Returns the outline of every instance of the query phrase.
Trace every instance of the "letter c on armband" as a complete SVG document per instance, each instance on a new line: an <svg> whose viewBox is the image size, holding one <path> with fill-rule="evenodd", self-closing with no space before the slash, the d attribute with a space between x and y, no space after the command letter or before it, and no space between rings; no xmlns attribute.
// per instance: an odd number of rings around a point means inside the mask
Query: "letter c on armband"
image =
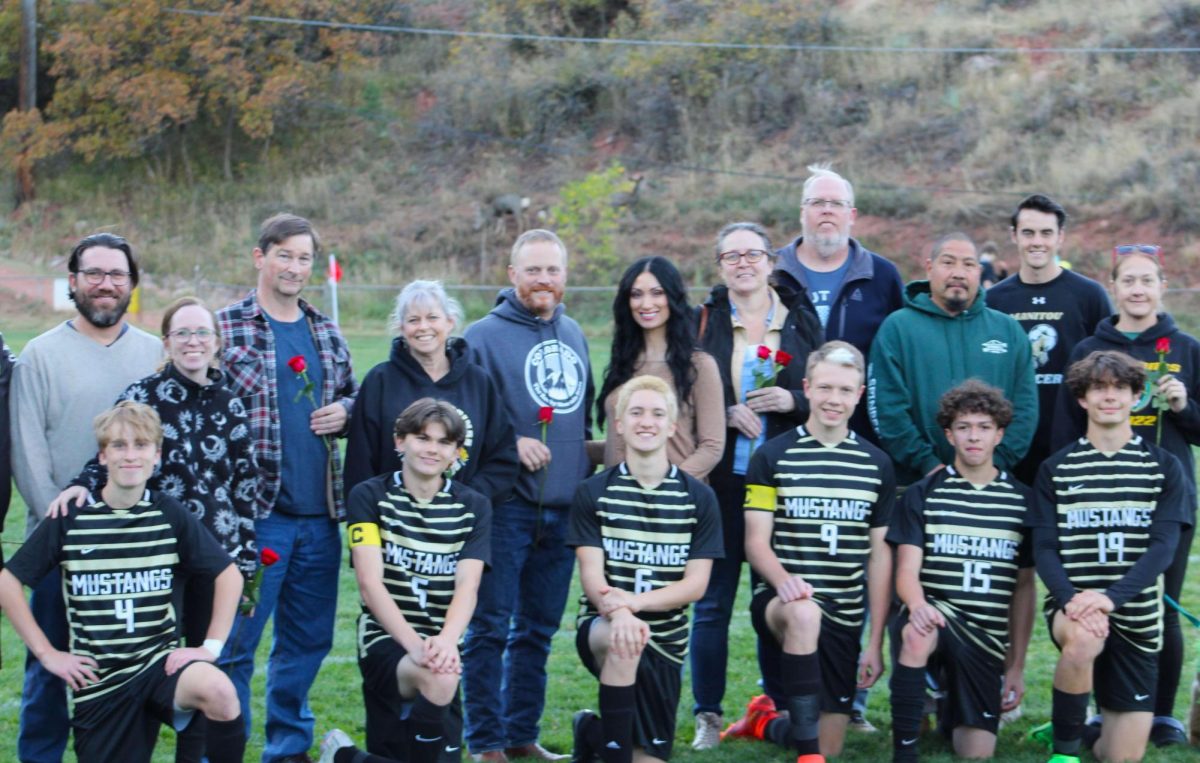
<svg viewBox="0 0 1200 763"><path fill-rule="evenodd" d="M348 543L350 548L361 546L369 546L382 547L381 538L378 525L371 523L357 523L348 526Z"/></svg>

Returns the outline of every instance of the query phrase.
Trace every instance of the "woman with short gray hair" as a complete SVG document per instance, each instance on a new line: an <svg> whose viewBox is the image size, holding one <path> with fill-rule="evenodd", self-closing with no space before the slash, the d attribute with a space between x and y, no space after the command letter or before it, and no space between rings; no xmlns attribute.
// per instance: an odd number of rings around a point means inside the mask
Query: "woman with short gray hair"
<svg viewBox="0 0 1200 763"><path fill-rule="evenodd" d="M469 361L466 340L452 335L464 324L462 306L447 294L439 280L415 280L400 290L389 322L395 336L389 359L373 368L363 379L349 425L345 472L345 487L347 495L355 485L375 475L400 469L401 463L394 450L393 425L400 412L417 399L430 397L452 403L466 422L467 434L459 459L452 468L454 477L491 499L494 506L505 501L519 471L514 431L498 393L485 371Z"/></svg>

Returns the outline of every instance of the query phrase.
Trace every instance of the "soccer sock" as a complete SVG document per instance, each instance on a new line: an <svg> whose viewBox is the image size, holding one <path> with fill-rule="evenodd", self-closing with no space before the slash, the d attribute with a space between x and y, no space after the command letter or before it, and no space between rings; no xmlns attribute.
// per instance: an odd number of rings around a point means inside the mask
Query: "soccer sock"
<svg viewBox="0 0 1200 763"><path fill-rule="evenodd" d="M925 668L906 666L898 663L894 667L890 684L893 732L893 760L897 763L918 761L917 743L920 733L920 726L924 710Z"/></svg>
<svg viewBox="0 0 1200 763"><path fill-rule="evenodd" d="M206 718L201 712L195 712L192 720L185 729L177 733L175 763L200 763L204 757L205 753L207 727Z"/></svg>
<svg viewBox="0 0 1200 763"><path fill-rule="evenodd" d="M791 741L792 745L800 755L819 753L818 727L820 712L820 700L821 672L817 653L802 655L785 653L781 657L781 682L787 701Z"/></svg>
<svg viewBox="0 0 1200 763"><path fill-rule="evenodd" d="M1090 692L1075 694L1064 692L1054 687L1052 696L1053 752L1067 755L1078 756L1081 746Z"/></svg>
<svg viewBox="0 0 1200 763"><path fill-rule="evenodd" d="M410 754L410 763L436 763L444 746L444 727L449 705L436 705L419 693L413 703L408 722L411 735Z"/></svg>
<svg viewBox="0 0 1200 763"><path fill-rule="evenodd" d="M219 721L207 718L207 755L210 763L242 763L245 751L246 739L243 716L239 714L235 719L227 721Z"/></svg>
<svg viewBox="0 0 1200 763"><path fill-rule="evenodd" d="M602 742L597 752L603 763L631 763L633 755L633 729L636 711L635 702L635 686L612 686L601 683L599 690L599 705L602 733Z"/></svg>

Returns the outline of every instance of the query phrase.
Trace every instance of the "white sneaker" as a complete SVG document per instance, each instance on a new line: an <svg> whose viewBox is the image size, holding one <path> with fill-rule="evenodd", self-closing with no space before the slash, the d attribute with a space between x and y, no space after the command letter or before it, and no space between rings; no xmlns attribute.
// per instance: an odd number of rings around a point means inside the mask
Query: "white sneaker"
<svg viewBox="0 0 1200 763"><path fill-rule="evenodd" d="M333 763L336 752L341 749L354 746L353 742L346 733L339 729L333 728L325 734L320 747L321 754L318 763Z"/></svg>
<svg viewBox="0 0 1200 763"><path fill-rule="evenodd" d="M722 715L711 712L700 712L695 717L695 735L691 747L696 750L707 750L716 747L720 741L720 736L724 723Z"/></svg>

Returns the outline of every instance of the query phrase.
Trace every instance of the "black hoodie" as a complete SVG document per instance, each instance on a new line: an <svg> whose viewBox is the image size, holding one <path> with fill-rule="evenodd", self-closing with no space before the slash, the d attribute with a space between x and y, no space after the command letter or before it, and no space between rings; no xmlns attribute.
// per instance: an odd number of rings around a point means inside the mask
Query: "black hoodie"
<svg viewBox="0 0 1200 763"><path fill-rule="evenodd" d="M363 379L348 430L345 466L345 487L347 495L355 485L379 474L401 470L401 461L396 453L393 434L396 417L410 404L423 397L430 397L452 403L465 420L467 436L464 445L469 458L454 478L488 497L495 506L507 500L517 478L519 466L513 428L498 391L484 370L470 361L465 340L455 337L447 341L446 354L450 364L449 372L437 381L432 380L408 348L402 337L393 339L390 359L374 367Z"/></svg>
<svg viewBox="0 0 1200 763"><path fill-rule="evenodd" d="M1181 462L1189 490L1188 510L1194 512L1196 504L1195 465L1190 445L1200 445L1200 342L1178 328L1173 318L1168 313L1159 313L1157 323L1132 340L1115 327L1118 316L1109 317L1098 324L1094 335L1080 342L1071 353L1067 367L1096 350L1119 350L1144 363L1148 372L1153 373L1158 364L1156 345L1160 338L1169 338L1170 351L1166 358L1169 373L1184 383L1188 398L1187 406L1179 413L1167 411L1163 419L1160 447L1175 455ZM1086 413L1072 397L1065 383L1060 386L1055 413L1052 449L1054 453L1086 432ZM1132 418L1133 430L1150 443L1156 443L1157 412L1149 402L1149 380L1142 404L1135 407Z"/></svg>

